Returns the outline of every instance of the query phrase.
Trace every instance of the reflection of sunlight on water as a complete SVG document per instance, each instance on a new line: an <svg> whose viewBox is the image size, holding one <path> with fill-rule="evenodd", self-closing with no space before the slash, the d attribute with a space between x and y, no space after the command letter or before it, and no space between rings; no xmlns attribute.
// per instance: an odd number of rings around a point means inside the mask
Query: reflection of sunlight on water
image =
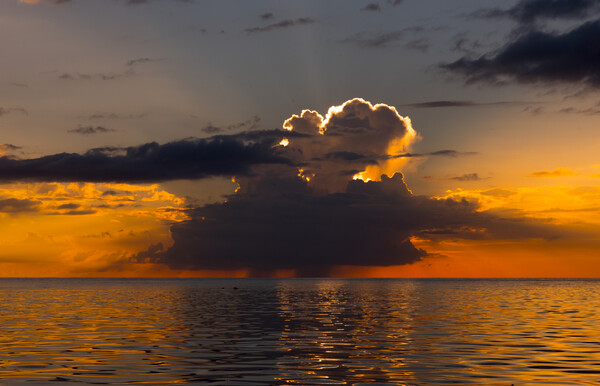
<svg viewBox="0 0 600 386"><path fill-rule="evenodd" d="M600 366L600 333L598 326L600 281L520 280L176 280L41 280L9 279L0 281L0 383L64 381L118 383L143 382L156 384L218 382L223 383L358 384L362 383L515 385L530 384L596 384Z"/></svg>

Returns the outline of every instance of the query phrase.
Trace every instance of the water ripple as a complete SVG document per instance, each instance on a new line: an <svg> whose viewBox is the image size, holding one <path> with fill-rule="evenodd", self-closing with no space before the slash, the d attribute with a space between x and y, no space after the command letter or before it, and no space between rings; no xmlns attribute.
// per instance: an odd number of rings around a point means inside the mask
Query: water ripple
<svg viewBox="0 0 600 386"><path fill-rule="evenodd" d="M206 280L0 279L0 382L11 384L133 384L205 383L234 385L309 384L356 385L453 385L597 385L600 373L599 280L288 280L214 279Z"/></svg>

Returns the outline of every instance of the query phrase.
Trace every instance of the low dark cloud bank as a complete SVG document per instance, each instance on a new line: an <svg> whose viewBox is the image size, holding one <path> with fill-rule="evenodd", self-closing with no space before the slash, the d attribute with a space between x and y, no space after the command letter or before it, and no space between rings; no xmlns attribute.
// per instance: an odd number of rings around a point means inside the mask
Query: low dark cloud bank
<svg viewBox="0 0 600 386"><path fill-rule="evenodd" d="M154 142L138 146L122 148L110 147L92 149L83 154L71 153L64 153L29 159L17 159L10 157L0 157L0 182L23 181L77 181L100 182L154 182L181 179L196 179L214 176L227 176L250 173L252 165L291 162L278 153L277 141L281 139L283 131L264 131L230 136L217 136L207 139L190 139L161 144Z"/></svg>
<svg viewBox="0 0 600 386"><path fill-rule="evenodd" d="M562 83L581 84L588 87L598 88L600 84L600 20L585 23L569 31L562 33L550 33L533 30L525 32L511 41L498 51L486 54L476 59L464 57L454 62L441 65L443 69L462 75L468 83L481 82L496 84L501 84L509 80L521 83Z"/></svg>

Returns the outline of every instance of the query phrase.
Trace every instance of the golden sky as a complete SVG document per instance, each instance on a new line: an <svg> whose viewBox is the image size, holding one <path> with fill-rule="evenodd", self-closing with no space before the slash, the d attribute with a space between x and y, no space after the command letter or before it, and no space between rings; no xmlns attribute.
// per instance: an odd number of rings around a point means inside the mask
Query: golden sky
<svg viewBox="0 0 600 386"><path fill-rule="evenodd" d="M597 50L600 25L598 6L576 3L555 13L551 6L537 10L535 1L496 2L381 1L377 8L349 2L220 2L211 6L195 1L156 1L10 0L0 4L0 39L4 48L0 85L0 277L80 277L340 276L361 277L598 277L600 273L600 170L598 134L600 67Z"/></svg>

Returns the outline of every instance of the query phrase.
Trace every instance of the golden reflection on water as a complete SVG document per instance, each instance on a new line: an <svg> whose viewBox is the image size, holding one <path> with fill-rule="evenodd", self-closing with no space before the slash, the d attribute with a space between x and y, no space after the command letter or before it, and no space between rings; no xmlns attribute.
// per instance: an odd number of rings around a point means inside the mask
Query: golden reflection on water
<svg viewBox="0 0 600 386"><path fill-rule="evenodd" d="M600 281L554 280L341 280L300 279L270 280L237 279L207 280L4 279L0 281L0 383L56 384L66 382L118 384L133 383L163 384L178 383L245 384L373 384L428 385L434 384L515 385L593 385L600 379L600 323L598 318Z"/></svg>

